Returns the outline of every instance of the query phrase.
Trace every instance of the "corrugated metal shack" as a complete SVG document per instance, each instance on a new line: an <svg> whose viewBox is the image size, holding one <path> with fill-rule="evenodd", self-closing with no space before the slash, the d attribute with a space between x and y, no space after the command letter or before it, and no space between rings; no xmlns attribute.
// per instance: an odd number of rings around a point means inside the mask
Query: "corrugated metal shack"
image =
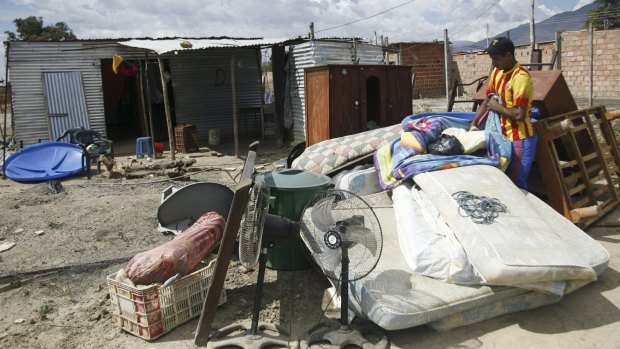
<svg viewBox="0 0 620 349"><path fill-rule="evenodd" d="M260 60L260 50L269 47L288 47L289 71L286 81L289 85L288 108L275 108L278 119L287 118L286 109L290 110L288 117L293 119L293 142L305 141L304 68L327 64L384 64L383 46L364 43L357 39L285 39L174 38L169 39L97 40L82 40L59 42L7 42L9 77L12 87L14 138L28 145L41 141L54 140L68 128L82 126L93 129L113 140L126 139L150 135L148 118L144 116L148 108L139 101L147 92L141 90L139 77L127 77L112 73L112 56L116 53L142 69L146 67L144 86L149 86L148 100L150 100L154 139L160 141L168 138L162 95L163 91L157 58L162 59L173 125L189 124L197 127L197 141L207 143L210 129L219 129L222 141L231 141L233 137L233 116L231 66L234 66L237 113L240 137L261 136L262 116L260 112L262 102ZM181 47L182 40L192 42L192 47ZM284 86L274 92L284 95ZM274 70L285 69L274 65ZM281 132L276 132L276 137L282 137Z"/></svg>
<svg viewBox="0 0 620 349"><path fill-rule="evenodd" d="M40 141L54 140L67 128L83 126L93 129L112 139L130 138L147 134L148 130L143 121L140 105L140 86L137 77L124 77L111 72L112 58L114 52L134 64L148 66L148 86L152 88L150 95L156 139L168 139L163 110L160 77L156 57L163 59L174 123L196 125L198 141L207 141L209 128L219 128L223 139L230 140L233 132L232 118L231 59L234 51L235 59L236 100L238 109L261 107L260 49L282 41L257 39L226 39L186 39L193 44L191 48L182 48L179 43L184 39L140 40L82 40L62 42L7 42L9 75L12 87L13 115L15 138L27 145ZM247 116L255 119L261 117L255 113Z"/></svg>

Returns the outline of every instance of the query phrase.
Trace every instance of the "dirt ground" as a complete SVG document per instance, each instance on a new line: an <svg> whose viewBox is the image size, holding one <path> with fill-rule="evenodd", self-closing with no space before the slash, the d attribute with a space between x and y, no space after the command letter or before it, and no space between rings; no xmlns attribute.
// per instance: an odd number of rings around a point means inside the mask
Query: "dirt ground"
<svg viewBox="0 0 620 349"><path fill-rule="evenodd" d="M192 172L190 181L169 181L160 177L129 180L111 180L95 176L90 180L80 177L62 181L64 192L52 193L46 184L21 184L0 178L0 244L14 241L15 247L0 253L0 348L192 348L197 319L188 322L155 341L149 342L120 330L113 321L106 277L123 267L131 256L159 245L173 238L157 231L157 210L163 190L172 184L179 187L194 181L210 181L234 187L244 161L233 156L212 157L209 151L191 155L197 161L194 167L201 172ZM393 348L620 348L620 253L619 224L620 214L617 210L587 232L609 249L611 256L609 268L598 282L568 296L558 304L502 317L443 333L421 327L389 333ZM320 320L322 314L321 300L328 283L314 269L290 272L267 270L262 303L261 320L282 324L295 337ZM228 301L217 309L214 328L251 319L256 272L247 272L234 260L229 269L225 285ZM259 148L257 164L260 172L274 169L274 162L285 157L291 147L277 149L270 144ZM27 272L63 267L57 272L31 274ZM223 148L217 150L225 154L231 151Z"/></svg>
<svg viewBox="0 0 620 349"><path fill-rule="evenodd" d="M113 322L106 277L123 267L131 256L173 239L157 231L157 211L163 190L171 185L181 187L192 182L163 180L159 177L133 180L110 180L95 176L91 179L77 178L61 181L64 191L55 195L45 183L33 184L19 184L6 179L0 180L0 244L14 241L15 247L0 253L1 276L0 291L0 348L109 348L192 347L197 318L179 327L155 342L150 343L120 330ZM273 323L290 323L289 330L298 333L320 319L322 294L328 283L311 269L292 272L268 270L266 274L261 319ZM251 318L256 272L246 272L234 258L226 278L227 302L218 309L214 327L218 328ZM191 181L210 181L234 187L244 161L231 156L214 157L208 151L191 155L197 162L191 167L204 172L191 173ZM259 150L257 164L261 172L273 169L273 162L284 158L290 148L264 148ZM52 269L67 266L74 266L59 272L32 274L23 274L33 270ZM127 157L119 157L120 161L128 162ZM17 274L18 278L5 278Z"/></svg>

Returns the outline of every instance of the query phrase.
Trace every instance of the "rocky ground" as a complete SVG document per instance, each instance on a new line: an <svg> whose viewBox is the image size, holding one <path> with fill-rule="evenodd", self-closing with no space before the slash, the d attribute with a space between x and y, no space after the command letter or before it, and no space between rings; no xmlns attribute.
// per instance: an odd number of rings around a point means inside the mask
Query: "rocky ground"
<svg viewBox="0 0 620 349"><path fill-rule="evenodd" d="M192 347L197 320L190 321L155 342L150 343L120 330L112 320L112 309L106 277L124 267L127 260L138 252L150 249L173 238L157 231L157 213L162 191L171 185L179 187L195 181L210 181L234 187L244 161L231 156L213 156L207 150L190 155L196 162L191 165L190 179L171 181L165 176L150 176L140 179L106 179L95 174L91 180L75 178L61 182L63 190L57 193L45 183L33 184L19 184L6 179L0 180L0 244L15 243L12 248L0 253L0 305L3 315L0 320L0 348L91 348ZM294 333L299 333L320 319L323 290L329 285L313 269L291 272L268 270L266 274L261 319L273 323L282 323ZM247 272L234 257L225 282L227 302L219 308L214 324L215 328L250 319L257 272ZM289 148L271 148L259 150L257 163L261 172L274 169L273 162L284 158ZM117 157L119 163L128 164L132 162L131 157ZM142 159L132 165L152 165L153 161Z"/></svg>

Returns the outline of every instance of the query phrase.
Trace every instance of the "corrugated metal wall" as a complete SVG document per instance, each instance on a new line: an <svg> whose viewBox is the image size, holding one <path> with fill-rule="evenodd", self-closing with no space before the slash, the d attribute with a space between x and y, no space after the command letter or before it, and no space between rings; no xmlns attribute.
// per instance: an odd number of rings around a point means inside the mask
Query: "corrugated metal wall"
<svg viewBox="0 0 620 349"><path fill-rule="evenodd" d="M233 139L231 67L231 57L233 49L218 49L182 52L183 54L170 59L170 64L175 102L176 120L179 125L184 123L197 126L197 137L200 142L208 142L208 130L212 128L219 128L221 137L225 141ZM260 107L261 85L256 48L236 48L235 53L235 68L237 108ZM238 112L241 136L259 134L260 127L257 131L254 126L260 124L260 113L246 115Z"/></svg>
<svg viewBox="0 0 620 349"><path fill-rule="evenodd" d="M293 115L293 124L294 142L300 142L305 141L305 119L304 84L304 68L328 64L352 64L356 61L360 64L383 64L384 57L382 47L375 45L354 43L321 41L309 41L302 44L292 46L290 52L291 61L289 62L291 74L289 76L290 90Z"/></svg>
<svg viewBox="0 0 620 349"><path fill-rule="evenodd" d="M51 130L51 139L54 140L63 135L65 130L72 128L79 127L89 128L88 119L81 76L81 72L63 72L59 73L43 73L48 117Z"/></svg>
<svg viewBox="0 0 620 349"><path fill-rule="evenodd" d="M46 141L52 139L48 124L42 74L48 72L80 72L83 86L90 127L106 136L103 94L101 83L101 59L108 58L115 52L126 58L138 58L143 57L142 51L123 47L112 42L87 41L89 42L10 42L8 63L9 73L9 80L12 85L13 116L15 124L15 138L27 145L34 143L39 139Z"/></svg>

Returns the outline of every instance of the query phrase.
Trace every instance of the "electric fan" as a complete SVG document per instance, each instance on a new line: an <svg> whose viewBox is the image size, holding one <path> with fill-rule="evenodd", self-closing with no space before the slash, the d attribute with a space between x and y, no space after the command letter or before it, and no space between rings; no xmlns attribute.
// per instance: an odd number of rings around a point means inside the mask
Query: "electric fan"
<svg viewBox="0 0 620 349"><path fill-rule="evenodd" d="M299 230L298 224L280 216L268 214L270 195L270 188L265 185L255 184L250 190L250 197L241 221L238 238L239 242L239 262L249 270L254 270L259 264L251 323L232 324L214 332L206 345L210 348L228 348L232 347L249 348L289 348L290 334L281 326L269 323L259 322L259 316L267 257L263 244L269 246L275 240L285 239L297 234Z"/></svg>
<svg viewBox="0 0 620 349"><path fill-rule="evenodd" d="M328 343L333 347L343 348L351 345L363 348L389 348L389 341L382 329L372 323L359 320L350 324L348 320L348 283L361 279L370 273L378 262L382 248L382 234L380 225L374 211L365 201L355 194L341 190L328 190L315 196L305 207L300 222L300 236L323 274L333 281L340 284L341 310L340 321L330 319L317 324L304 333L299 346L305 348Z"/></svg>

